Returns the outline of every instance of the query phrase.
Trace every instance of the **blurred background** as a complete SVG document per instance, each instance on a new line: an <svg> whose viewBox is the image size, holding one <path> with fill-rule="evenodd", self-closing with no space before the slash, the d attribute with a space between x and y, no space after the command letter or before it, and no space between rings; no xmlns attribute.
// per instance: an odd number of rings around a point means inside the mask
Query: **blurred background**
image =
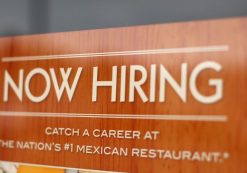
<svg viewBox="0 0 247 173"><path fill-rule="evenodd" d="M0 36L7 36L27 34L58 32L102 28L117 27L135 25L184 21L218 18L234 17L247 15L247 0L71 0L73 1L65 0L0 0Z"/></svg>

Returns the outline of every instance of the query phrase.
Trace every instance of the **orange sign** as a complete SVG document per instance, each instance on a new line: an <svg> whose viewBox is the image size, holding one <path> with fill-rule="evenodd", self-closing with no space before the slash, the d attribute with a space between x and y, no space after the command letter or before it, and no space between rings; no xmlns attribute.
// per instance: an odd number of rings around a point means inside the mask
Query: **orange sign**
<svg viewBox="0 0 247 173"><path fill-rule="evenodd" d="M63 172L67 170L93 171L136 172L223 172L243 172L247 171L245 164L247 160L247 130L245 105L247 104L247 48L247 18L242 18L154 25L48 34L0 38L0 47L0 170L6 170L8 166L15 167L15 172L32 171L37 172L44 169L48 171Z"/></svg>

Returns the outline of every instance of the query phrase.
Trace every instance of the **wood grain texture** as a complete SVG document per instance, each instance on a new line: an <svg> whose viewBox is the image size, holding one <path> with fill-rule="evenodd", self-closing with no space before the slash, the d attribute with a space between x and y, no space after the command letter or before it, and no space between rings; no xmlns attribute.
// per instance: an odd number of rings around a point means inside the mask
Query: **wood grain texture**
<svg viewBox="0 0 247 173"><path fill-rule="evenodd" d="M33 151L0 148L0 160L12 161L60 166L101 170L135 172L161 172L216 173L220 172L229 173L237 172L242 173L247 172L247 89L247 18L242 18L153 25L72 32L0 38L0 57L51 55L138 50L215 45L229 45L229 52L198 53L188 54L167 54L128 56L52 60L0 63L0 111L7 111L75 113L116 114L164 114L189 115L193 114L212 115L227 115L228 119L227 123L207 122L144 120L116 119L74 118L64 118L0 116L0 139L6 139L65 143L70 142L78 144L112 146L152 148L161 148L173 150L206 151L226 151L230 153L230 158L221 163L209 163L193 161L182 161L155 159L96 155L83 155L78 153ZM132 65L142 65L149 69L151 64L163 64L179 82L181 63L188 62L189 74L197 64L207 60L218 61L224 68L219 74L209 71L202 74L198 82L198 86L203 93L209 94L215 91L206 83L210 77L220 77L224 79L223 99L217 103L208 105L200 103L194 99L190 92L188 92L188 102L184 104L171 87L167 86L167 99L165 103L143 103L136 94L135 102L115 103L110 102L111 92L109 88L100 88L98 92L98 100L94 104L91 100L92 80L92 67L99 66L99 80L111 80L111 66ZM80 66L84 68L82 77L71 103L64 94L59 104L53 88L46 100L40 103L33 103L24 95L23 102L19 101L14 93L10 90L10 98L8 103L3 103L3 74L5 69L9 70L17 82L18 69L23 68L26 74L35 67L41 67L47 70L50 68L69 67L75 68ZM157 141L96 138L90 138L57 136L49 137L43 133L46 126L56 127L87 128L137 130L144 132L148 130L157 130L161 133ZM43 79L38 77L31 81L32 92L38 95L45 86ZM146 92L149 87L149 78L143 87ZM121 88L117 87L118 94Z"/></svg>

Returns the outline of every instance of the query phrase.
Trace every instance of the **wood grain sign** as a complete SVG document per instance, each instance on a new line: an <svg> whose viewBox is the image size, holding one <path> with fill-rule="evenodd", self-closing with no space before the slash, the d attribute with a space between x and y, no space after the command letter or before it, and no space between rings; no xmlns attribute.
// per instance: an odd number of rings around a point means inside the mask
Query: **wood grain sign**
<svg viewBox="0 0 247 173"><path fill-rule="evenodd" d="M231 173L237 172L242 173L247 172L247 24L247 18L239 18L141 26L48 34L0 38L0 159L2 163L17 163L21 166L45 166L84 171L91 170L119 172L155 172L216 173L220 172Z"/></svg>

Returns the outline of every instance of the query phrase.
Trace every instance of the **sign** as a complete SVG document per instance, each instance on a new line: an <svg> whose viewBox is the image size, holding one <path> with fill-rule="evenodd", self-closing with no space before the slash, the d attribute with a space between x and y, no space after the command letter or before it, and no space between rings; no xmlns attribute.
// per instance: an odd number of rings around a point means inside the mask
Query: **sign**
<svg viewBox="0 0 247 173"><path fill-rule="evenodd" d="M0 156L2 171L8 166L15 165L15 172L37 172L41 169L50 169L56 172L65 170L129 172L246 172L247 150L247 124L246 120L247 90L247 18L242 18L153 25L48 34L0 38Z"/></svg>

